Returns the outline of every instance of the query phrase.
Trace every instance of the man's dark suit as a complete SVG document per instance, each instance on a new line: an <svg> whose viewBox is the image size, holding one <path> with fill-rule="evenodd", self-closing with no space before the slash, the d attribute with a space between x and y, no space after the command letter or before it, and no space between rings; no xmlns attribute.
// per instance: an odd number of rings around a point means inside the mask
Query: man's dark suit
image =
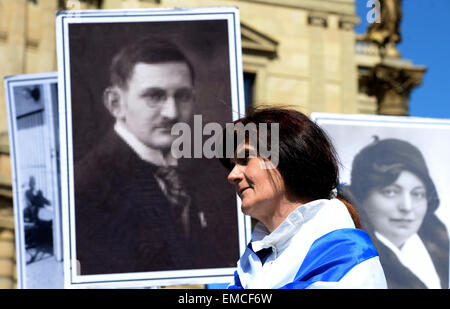
<svg viewBox="0 0 450 309"><path fill-rule="evenodd" d="M230 253L223 257L222 248L214 247L212 239L214 232L201 227L194 197L190 212L191 234L190 239L184 239L181 228L175 224L175 219L170 211L170 206L153 175L156 167L140 159L134 151L114 132L110 132L103 142L75 165L75 194L76 256L80 263L81 275L154 271L199 268L208 267L219 267L234 266L237 254Z"/></svg>

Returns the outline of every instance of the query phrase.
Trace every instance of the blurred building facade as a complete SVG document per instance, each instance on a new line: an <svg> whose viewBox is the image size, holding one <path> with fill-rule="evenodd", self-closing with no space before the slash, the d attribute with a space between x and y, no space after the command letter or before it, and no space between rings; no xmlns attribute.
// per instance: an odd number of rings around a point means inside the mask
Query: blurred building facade
<svg viewBox="0 0 450 309"><path fill-rule="evenodd" d="M55 31L55 12L62 9L102 9L219 6L234 6L240 8L245 89L251 105L290 105L308 114L312 112L383 114L408 115L407 95L400 94L391 89L398 89L388 81L382 82L380 71L388 75L391 81L396 79L394 75L407 67L420 72L410 84L410 92L420 81L420 73L426 69L413 67L411 63L396 56L387 60L382 51L384 46L365 36L356 36L354 28L360 21L355 12L355 0L87 0L83 1L65 0L0 0L0 76L2 80L0 87L0 288L15 288L14 231L12 205L11 172L9 164L8 126L3 81L3 77L19 74L57 71ZM379 109L381 104L387 102L392 108Z"/></svg>

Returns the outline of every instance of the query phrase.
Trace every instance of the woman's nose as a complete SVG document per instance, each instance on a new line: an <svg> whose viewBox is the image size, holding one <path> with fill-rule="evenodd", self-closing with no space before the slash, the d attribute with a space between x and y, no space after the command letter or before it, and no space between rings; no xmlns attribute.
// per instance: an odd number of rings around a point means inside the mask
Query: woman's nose
<svg viewBox="0 0 450 309"><path fill-rule="evenodd" d="M411 211L413 206L412 201L410 194L406 193L404 194L403 194L401 199L399 202L398 206L399 210L405 212L409 212Z"/></svg>
<svg viewBox="0 0 450 309"><path fill-rule="evenodd" d="M236 184L241 178L242 180L242 172L240 166L236 164L233 168L229 174L227 178L230 183L232 184Z"/></svg>

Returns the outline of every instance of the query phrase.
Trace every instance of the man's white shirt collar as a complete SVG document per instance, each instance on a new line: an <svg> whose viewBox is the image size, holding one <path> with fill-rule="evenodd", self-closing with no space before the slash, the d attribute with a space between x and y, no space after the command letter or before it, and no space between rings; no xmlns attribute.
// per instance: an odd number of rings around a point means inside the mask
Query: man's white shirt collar
<svg viewBox="0 0 450 309"><path fill-rule="evenodd" d="M151 148L147 146L140 141L133 134L127 130L123 124L119 122L116 122L114 129L118 136L124 140L136 153L141 159L157 166L177 166L177 160L172 156L170 150L165 157L160 150Z"/></svg>

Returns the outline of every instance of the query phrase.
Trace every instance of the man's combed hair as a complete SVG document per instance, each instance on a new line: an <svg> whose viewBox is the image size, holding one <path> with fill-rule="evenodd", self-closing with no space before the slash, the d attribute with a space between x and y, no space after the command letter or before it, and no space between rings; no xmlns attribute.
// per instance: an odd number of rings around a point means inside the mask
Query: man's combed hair
<svg viewBox="0 0 450 309"><path fill-rule="evenodd" d="M169 62L183 62L187 63L191 73L192 82L194 82L194 70L189 60L174 43L156 38L148 37L125 46L114 56L110 68L110 80L111 84L122 88L126 88L133 71L136 64L141 63L149 64Z"/></svg>

